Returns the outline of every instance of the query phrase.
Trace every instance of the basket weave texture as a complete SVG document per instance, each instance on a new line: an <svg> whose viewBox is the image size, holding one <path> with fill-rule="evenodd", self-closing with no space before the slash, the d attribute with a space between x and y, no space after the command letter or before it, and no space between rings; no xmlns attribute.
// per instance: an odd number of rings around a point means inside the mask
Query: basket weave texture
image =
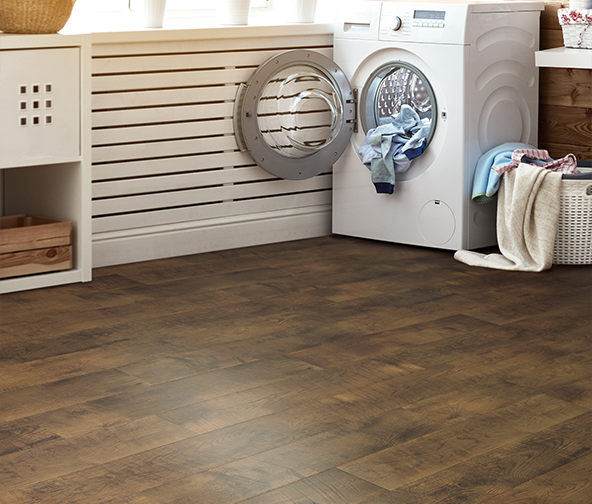
<svg viewBox="0 0 592 504"><path fill-rule="evenodd" d="M73 6L72 0L0 0L0 30L6 33L22 33L35 34L56 33L64 27L71 14Z"/></svg>
<svg viewBox="0 0 592 504"><path fill-rule="evenodd" d="M565 47L573 48L592 49L592 9L558 9L558 14L559 22L562 28L564 43Z"/></svg>
<svg viewBox="0 0 592 504"><path fill-rule="evenodd" d="M558 230L554 246L553 264L569 264L578 265L592 264L592 180L562 180L560 198L560 209Z"/></svg>

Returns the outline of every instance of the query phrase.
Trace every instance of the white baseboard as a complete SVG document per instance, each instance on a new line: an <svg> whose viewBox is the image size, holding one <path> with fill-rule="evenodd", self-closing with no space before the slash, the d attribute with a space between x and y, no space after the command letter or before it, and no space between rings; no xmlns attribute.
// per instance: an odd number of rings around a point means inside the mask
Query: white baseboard
<svg viewBox="0 0 592 504"><path fill-rule="evenodd" d="M184 223L173 226L158 226L113 233L93 234L93 268L222 250L331 235L331 205L327 206L278 212L270 212L262 214Z"/></svg>

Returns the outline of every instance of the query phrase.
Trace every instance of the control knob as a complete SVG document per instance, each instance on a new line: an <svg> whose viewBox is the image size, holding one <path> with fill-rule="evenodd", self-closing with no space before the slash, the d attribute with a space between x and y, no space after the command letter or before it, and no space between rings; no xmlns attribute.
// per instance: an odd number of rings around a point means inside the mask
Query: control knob
<svg viewBox="0 0 592 504"><path fill-rule="evenodd" d="M392 22L391 29L391 31L395 32L399 30L402 26L402 21L400 17L396 16L395 16Z"/></svg>

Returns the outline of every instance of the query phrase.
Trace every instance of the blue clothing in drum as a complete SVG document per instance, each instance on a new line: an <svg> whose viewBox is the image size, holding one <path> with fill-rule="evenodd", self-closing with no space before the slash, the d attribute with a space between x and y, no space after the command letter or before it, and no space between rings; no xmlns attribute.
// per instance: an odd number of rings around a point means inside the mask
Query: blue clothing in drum
<svg viewBox="0 0 592 504"><path fill-rule="evenodd" d="M395 183L395 174L408 171L413 159L422 154L425 148L427 137L430 131L431 120L427 118L421 119L417 113L408 105L402 105L400 113L393 117L381 119L382 124L376 128L368 131L364 144L359 150L362 161L371 171L371 178L377 193L393 194Z"/></svg>

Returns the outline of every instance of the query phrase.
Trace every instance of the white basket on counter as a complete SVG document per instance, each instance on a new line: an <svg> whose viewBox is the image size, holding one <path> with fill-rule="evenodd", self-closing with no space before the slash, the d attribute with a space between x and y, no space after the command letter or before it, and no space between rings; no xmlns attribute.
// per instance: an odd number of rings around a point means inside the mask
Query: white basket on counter
<svg viewBox="0 0 592 504"><path fill-rule="evenodd" d="M558 9L558 14L559 22L562 28L565 47L587 49L592 49L592 9Z"/></svg>

